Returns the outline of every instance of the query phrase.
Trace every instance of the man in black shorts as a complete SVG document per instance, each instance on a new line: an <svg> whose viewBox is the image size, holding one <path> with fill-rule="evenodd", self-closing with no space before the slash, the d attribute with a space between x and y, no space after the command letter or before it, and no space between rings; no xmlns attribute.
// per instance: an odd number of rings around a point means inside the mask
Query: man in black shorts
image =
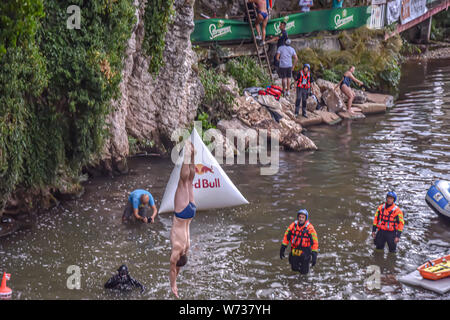
<svg viewBox="0 0 450 320"><path fill-rule="evenodd" d="M298 59L296 54L295 49L290 46L292 40L287 39L284 44L278 48L276 58L279 63L279 76L282 80L282 85L285 96L289 96L290 80L292 76L292 69L297 63ZM294 58L294 62L292 62L292 58Z"/></svg>

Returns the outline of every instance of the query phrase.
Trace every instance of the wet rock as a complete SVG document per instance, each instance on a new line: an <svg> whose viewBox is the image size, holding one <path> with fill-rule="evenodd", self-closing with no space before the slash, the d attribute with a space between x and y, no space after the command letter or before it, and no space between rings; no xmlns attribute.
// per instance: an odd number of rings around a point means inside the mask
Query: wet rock
<svg viewBox="0 0 450 320"><path fill-rule="evenodd" d="M349 113L348 111L343 111L338 113L338 114L341 118L350 120L363 119L365 118L364 114L361 113L356 111L354 107L353 109L352 107L353 113Z"/></svg>
<svg viewBox="0 0 450 320"><path fill-rule="evenodd" d="M300 123L303 127L309 127L307 126L317 125L323 123L323 121L322 116L318 115L318 114L307 111L306 113L308 118L305 118L301 116L301 113L297 118Z"/></svg>
<svg viewBox="0 0 450 320"><path fill-rule="evenodd" d="M337 115L337 114L330 112L322 110L318 110L314 111L314 113L321 117L323 122L329 125L333 125L338 123L342 121L342 118Z"/></svg>
<svg viewBox="0 0 450 320"><path fill-rule="evenodd" d="M322 94L322 98L324 102L327 107L328 111L332 112L337 113L343 110L344 108L344 104L342 100L337 92L333 90L327 89Z"/></svg>
<svg viewBox="0 0 450 320"><path fill-rule="evenodd" d="M290 131L283 135L280 142L289 150L316 150L318 149L314 142L310 139L302 134L297 134L294 132Z"/></svg>
<svg viewBox="0 0 450 320"><path fill-rule="evenodd" d="M363 114L368 114L385 113L387 108L385 104L375 103L365 103L363 104L353 104L353 107L356 107L360 109Z"/></svg>
<svg viewBox="0 0 450 320"><path fill-rule="evenodd" d="M392 107L394 104L394 98L392 95L388 95L376 93L367 93L367 102L371 103L382 104L383 104L388 108Z"/></svg>

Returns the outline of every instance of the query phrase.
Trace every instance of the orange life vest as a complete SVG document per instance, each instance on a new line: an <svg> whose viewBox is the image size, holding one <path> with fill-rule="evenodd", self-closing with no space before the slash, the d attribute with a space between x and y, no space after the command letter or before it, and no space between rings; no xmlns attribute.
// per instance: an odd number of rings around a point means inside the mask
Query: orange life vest
<svg viewBox="0 0 450 320"><path fill-rule="evenodd" d="M393 204L390 208L386 208L386 204L379 205L379 207L375 216L374 222L374 226L382 230L388 231L392 231L397 230L402 231L404 222L403 219L403 214L397 205Z"/></svg>
<svg viewBox="0 0 450 320"><path fill-rule="evenodd" d="M308 71L309 72L305 75L303 72L303 70L300 71L300 76L297 82L297 87L304 88L304 89L308 89L311 87L310 78L310 72Z"/></svg>
<svg viewBox="0 0 450 320"><path fill-rule="evenodd" d="M285 245L291 244L291 249L311 248L312 251L317 251L318 247L317 234L312 224L307 220L303 226L298 226L298 221L295 221L290 225L286 231L284 236L283 243ZM288 236L290 232L290 240Z"/></svg>

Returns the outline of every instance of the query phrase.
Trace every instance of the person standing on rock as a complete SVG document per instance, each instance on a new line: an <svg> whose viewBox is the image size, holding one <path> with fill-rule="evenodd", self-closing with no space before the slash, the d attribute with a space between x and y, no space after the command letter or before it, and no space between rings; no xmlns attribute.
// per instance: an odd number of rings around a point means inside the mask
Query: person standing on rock
<svg viewBox="0 0 450 320"><path fill-rule="evenodd" d="M289 262L291 265L292 271L298 271L302 274L307 274L310 268L309 264L311 263L311 268L317 263L318 245L318 241L317 234L313 226L309 221L309 215L307 209L302 209L297 212L297 220L292 223L287 229L284 236L280 250L280 259L285 258L285 251L288 245L291 244L291 248L289 256Z"/></svg>
<svg viewBox="0 0 450 320"><path fill-rule="evenodd" d="M352 107L352 103L355 97L355 95L352 90L350 86L351 86L351 82L354 81L360 86L362 86L363 82L355 78L353 74L355 70L355 66L351 66L350 69L345 72L342 80L335 86L334 91L339 86L342 92L348 97L347 106L347 111L352 114L353 113L351 107Z"/></svg>
<svg viewBox="0 0 450 320"><path fill-rule="evenodd" d="M255 26L258 34L259 35L255 38L260 41L260 45L264 45L265 43L266 31L267 22L268 24L269 15L267 11L267 5L266 0L248 0L248 2L257 4L256 12L257 10L257 17L255 22ZM260 25L260 24L262 24L262 29Z"/></svg>
<svg viewBox="0 0 450 320"><path fill-rule="evenodd" d="M292 76L292 69L293 65L295 66L298 60L295 49L290 46L292 40L287 39L284 45L280 46L277 52L276 58L279 63L279 75L282 80L282 85L285 96L289 96L290 80ZM294 57L294 62L291 61Z"/></svg>
<svg viewBox="0 0 450 320"><path fill-rule="evenodd" d="M310 71L310 64L304 64L303 69L296 74L295 80L297 80L296 98L295 107L295 116L298 117L300 106L300 101L302 104L302 116L307 118L306 109L308 96L311 96L311 83L315 81L312 77Z"/></svg>
<svg viewBox="0 0 450 320"><path fill-rule="evenodd" d="M137 189L130 193L127 204L124 210L122 218L122 222L125 222L133 218L137 220L141 221L145 223L154 223L154 220L157 214L157 209L155 204L154 199L150 192L142 189ZM153 211L152 217L149 217L147 211L149 205Z"/></svg>
<svg viewBox="0 0 450 320"><path fill-rule="evenodd" d="M174 211L173 221L170 238L171 238L172 250L170 258L170 268L169 275L171 290L178 299L178 290L176 280L181 268L187 263L187 256L190 245L190 224L196 212L196 207L194 199L193 181L195 176L195 165L194 161L195 151L194 147L191 142L185 144L184 153L184 160L180 172L180 177L174 199Z"/></svg>
<svg viewBox="0 0 450 320"><path fill-rule="evenodd" d="M266 40L266 44L269 44L273 42L277 41L277 51L281 46L285 45L285 41L289 38L288 37L286 29L286 22L282 21L280 24L279 28L280 32L274 37L267 41ZM275 54L274 59L274 65L276 68L279 76L281 77L279 73L279 62L276 58L277 54Z"/></svg>
<svg viewBox="0 0 450 320"><path fill-rule="evenodd" d="M387 193L386 198L386 202L378 207L374 218L372 232L372 237L377 250L383 250L387 241L389 252L396 252L397 244L403 231L404 223L404 218L403 213L395 203L397 199L397 194L392 191Z"/></svg>

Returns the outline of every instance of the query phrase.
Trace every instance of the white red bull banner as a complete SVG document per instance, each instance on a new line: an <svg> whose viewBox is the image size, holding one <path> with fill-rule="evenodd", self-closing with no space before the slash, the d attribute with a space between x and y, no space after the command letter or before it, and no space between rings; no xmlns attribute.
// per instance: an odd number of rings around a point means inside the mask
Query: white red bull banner
<svg viewBox="0 0 450 320"><path fill-rule="evenodd" d="M198 210L203 210L236 206L248 203L220 166L217 161L205 145L194 127L188 140L192 142L196 151L194 162L195 162L195 176L193 181L194 195L194 199ZM174 198L180 176L180 172L184 156L184 147L169 178L158 213L170 212L174 212Z"/></svg>

